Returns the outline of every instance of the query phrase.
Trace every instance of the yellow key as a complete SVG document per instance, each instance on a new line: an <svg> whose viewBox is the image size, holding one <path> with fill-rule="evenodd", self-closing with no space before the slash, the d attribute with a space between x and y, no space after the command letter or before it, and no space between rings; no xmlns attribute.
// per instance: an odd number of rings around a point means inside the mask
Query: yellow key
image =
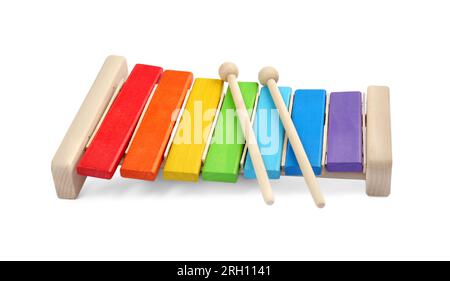
<svg viewBox="0 0 450 281"><path fill-rule="evenodd" d="M202 162L202 155L205 148L206 144L214 119L221 96L223 87L223 81L218 79L213 79L197 78L194 83L179 124L163 170L163 178L167 180L198 181L200 171Z"/></svg>

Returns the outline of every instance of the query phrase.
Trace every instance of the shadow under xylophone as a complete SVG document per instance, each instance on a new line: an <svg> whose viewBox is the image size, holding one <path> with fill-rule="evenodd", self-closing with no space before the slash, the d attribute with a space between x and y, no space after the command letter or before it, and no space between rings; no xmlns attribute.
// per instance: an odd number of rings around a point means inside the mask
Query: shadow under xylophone
<svg viewBox="0 0 450 281"><path fill-rule="evenodd" d="M217 79L196 78L194 82L190 72L168 70L164 71L159 67L137 64L129 75L125 58L111 55L106 60L96 79L66 134L52 161L52 173L58 197L72 199L77 197L87 176L111 179L120 163L120 172L123 177L147 180L155 180L163 163L162 177L167 180L197 181L200 176L206 181L236 182L240 173L246 178L255 178L255 170L247 150L247 145L237 118L236 109L230 89L224 92L224 81ZM390 191L392 160L389 95L389 88L382 86L369 86L366 94L357 91L347 92L333 92L327 95L326 90L297 90L293 93L290 87L278 87L282 100L287 107L304 148L315 175L330 178L355 179L366 180L366 193L371 196L388 196ZM284 130L269 87L262 87L259 94L259 84L255 82L239 82L239 87L248 113L251 117L253 129L269 178L278 179L282 175L301 176L302 172Z"/></svg>

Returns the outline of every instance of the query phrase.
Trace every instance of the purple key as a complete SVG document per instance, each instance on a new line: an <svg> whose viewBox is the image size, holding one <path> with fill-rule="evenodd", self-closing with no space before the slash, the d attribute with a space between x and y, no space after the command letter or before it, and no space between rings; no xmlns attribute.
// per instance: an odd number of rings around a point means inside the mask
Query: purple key
<svg viewBox="0 0 450 281"><path fill-rule="evenodd" d="M361 92L334 92L330 94L329 109L327 152L327 160L326 169L330 172L363 172L362 125L362 96Z"/></svg>

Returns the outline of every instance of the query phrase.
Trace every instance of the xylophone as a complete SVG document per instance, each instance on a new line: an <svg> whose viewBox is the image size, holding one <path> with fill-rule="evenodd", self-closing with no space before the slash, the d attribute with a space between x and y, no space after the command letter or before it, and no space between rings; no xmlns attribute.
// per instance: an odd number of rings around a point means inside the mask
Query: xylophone
<svg viewBox="0 0 450 281"><path fill-rule="evenodd" d="M166 180L198 181L200 176L204 181L236 182L240 174L247 178L257 178L265 201L269 204L274 203L269 179L279 179L281 175L304 177L317 206L323 207L325 203L314 176L333 178L366 180L366 193L370 196L387 196L390 192L392 161L390 118L389 89L383 86L369 86L366 93L356 91L327 93L324 89L297 90L293 92L290 87L277 87L278 73L274 68L263 68L259 74L259 80L263 86L260 91L258 82L237 82L237 66L229 63L222 65L219 71L220 79L194 78L192 73L186 71L164 70L155 66L137 64L129 74L125 57L109 56L105 61L96 79L67 132L52 161L52 173L58 198L74 199L78 196L87 176L111 179L119 166L122 177L154 181L162 168L162 177Z"/></svg>

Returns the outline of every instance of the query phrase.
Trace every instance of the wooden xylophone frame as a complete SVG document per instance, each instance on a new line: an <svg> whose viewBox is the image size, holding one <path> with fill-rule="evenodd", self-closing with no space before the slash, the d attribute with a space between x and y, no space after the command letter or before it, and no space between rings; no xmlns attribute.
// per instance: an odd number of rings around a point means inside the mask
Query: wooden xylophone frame
<svg viewBox="0 0 450 281"><path fill-rule="evenodd" d="M118 56L108 56L104 63L58 149L51 163L51 168L57 196L64 199L76 199L87 177L77 174L76 167L79 161L99 127L105 114L114 100L128 76L128 70L126 58ZM327 103L325 117L324 145L322 161L322 173L320 177L326 178L366 180L366 193L370 196L388 196L390 192L392 164L392 157L389 88L382 86L369 86L362 105L364 162L364 170L360 173L338 172L328 172L325 166L326 160L326 147L329 95L327 95ZM283 172L287 140L285 137L282 165ZM245 148L241 162L241 168L245 157L246 149ZM209 141L203 155L203 160L208 149ZM165 157L170 147L170 142L165 153ZM185 102L189 96L188 92ZM290 104L292 105L292 94Z"/></svg>

